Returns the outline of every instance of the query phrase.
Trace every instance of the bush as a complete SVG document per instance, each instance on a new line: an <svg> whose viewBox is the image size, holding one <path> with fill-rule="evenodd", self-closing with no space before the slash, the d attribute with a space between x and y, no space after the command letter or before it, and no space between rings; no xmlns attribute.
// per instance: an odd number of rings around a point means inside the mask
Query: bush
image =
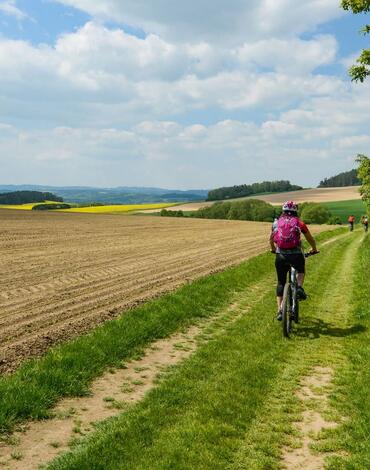
<svg viewBox="0 0 370 470"><path fill-rule="evenodd" d="M60 203L50 204L46 203L44 204L40 204L33 206L32 210L50 210L63 209L67 209L71 208L71 205L64 203Z"/></svg>
<svg viewBox="0 0 370 470"><path fill-rule="evenodd" d="M323 224L328 222L331 215L328 209L324 206L317 203L303 203L299 209L299 213L301 218L305 223L312 224Z"/></svg>
<svg viewBox="0 0 370 470"><path fill-rule="evenodd" d="M342 225L342 221L340 217L338 216L331 216L328 221L327 223L330 225Z"/></svg>
<svg viewBox="0 0 370 470"><path fill-rule="evenodd" d="M164 209L162 209L160 213L161 216L170 217L184 217L184 214L182 210L175 211L171 211Z"/></svg>
<svg viewBox="0 0 370 470"><path fill-rule="evenodd" d="M246 220L257 221L263 221L268 222L272 221L275 215L275 210L273 206L263 201L255 199L247 199L242 201L226 202L218 202L209 207L203 208L194 213L194 217L213 219Z"/></svg>

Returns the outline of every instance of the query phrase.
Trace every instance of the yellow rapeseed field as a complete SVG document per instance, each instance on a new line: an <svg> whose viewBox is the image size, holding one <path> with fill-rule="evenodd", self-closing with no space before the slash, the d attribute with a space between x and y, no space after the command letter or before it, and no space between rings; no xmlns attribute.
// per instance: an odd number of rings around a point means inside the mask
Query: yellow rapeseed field
<svg viewBox="0 0 370 470"><path fill-rule="evenodd" d="M57 211L69 212L84 213L122 213L154 209L160 209L176 205L172 203L155 203L151 204L113 205L97 206L87 207L73 207L70 209L58 209ZM37 202L39 203L32 203L16 205L0 205L0 209L30 210L35 206L43 203ZM45 203L54 203L54 201L45 201Z"/></svg>
<svg viewBox="0 0 370 470"><path fill-rule="evenodd" d="M15 205L6 205L0 204L0 209L5 209L24 210L32 210L33 207L39 204L48 203L48 204L52 204L57 203L54 201L45 201L43 202L31 203Z"/></svg>
<svg viewBox="0 0 370 470"><path fill-rule="evenodd" d="M69 209L60 209L59 211L67 212L86 213L122 213L129 212L146 210L151 209L161 209L167 207L176 205L177 204L161 203L154 204L147 204L115 205L96 206L88 207L76 207Z"/></svg>

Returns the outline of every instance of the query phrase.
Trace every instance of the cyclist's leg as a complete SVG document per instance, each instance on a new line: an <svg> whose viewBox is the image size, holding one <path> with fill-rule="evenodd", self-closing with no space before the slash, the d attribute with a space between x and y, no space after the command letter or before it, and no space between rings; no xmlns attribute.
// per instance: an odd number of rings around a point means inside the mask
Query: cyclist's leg
<svg viewBox="0 0 370 470"><path fill-rule="evenodd" d="M304 282L305 274L305 258L303 254L304 253L298 253L296 254L291 254L287 256L289 261L290 265L294 267L297 272L297 286L302 287Z"/></svg>
<svg viewBox="0 0 370 470"><path fill-rule="evenodd" d="M298 254L294 254L290 255L290 259L289 260L292 266L296 269L297 273L297 290L298 298L302 300L306 299L306 294L303 288L303 286L305 275L305 258L303 254L304 253L296 253Z"/></svg>
<svg viewBox="0 0 370 470"><path fill-rule="evenodd" d="M297 272L297 284L299 287L303 287L305 275L305 272Z"/></svg>
<svg viewBox="0 0 370 470"><path fill-rule="evenodd" d="M277 274L277 283L276 292L278 311L282 310L281 309L281 303L282 303L284 287L286 283L286 277L289 270L289 265L286 261L285 257L278 253L275 260L275 266Z"/></svg>

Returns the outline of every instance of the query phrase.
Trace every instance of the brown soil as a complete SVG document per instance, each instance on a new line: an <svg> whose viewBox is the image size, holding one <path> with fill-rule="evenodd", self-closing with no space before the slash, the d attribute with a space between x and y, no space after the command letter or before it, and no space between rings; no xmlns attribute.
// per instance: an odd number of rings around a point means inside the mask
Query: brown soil
<svg viewBox="0 0 370 470"><path fill-rule="evenodd" d="M316 188L290 192L265 195L257 195L246 198L235 199L238 200L253 198L263 200L272 204L282 204L287 200L293 200L298 203L307 202L324 202L339 201L359 199L361 198L358 187L352 186L351 187L331 188ZM192 211L215 204L213 202L199 202L195 203L190 203L166 208L167 210L174 211L179 210L188 211ZM150 213L159 212L161 210L156 209L154 210L142 211Z"/></svg>
<svg viewBox="0 0 370 470"><path fill-rule="evenodd" d="M258 199L264 200L272 204L281 204L288 200L293 200L298 203L307 202L324 202L339 201L359 199L361 198L358 187L350 186L352 187L330 188L318 188L282 193L260 196Z"/></svg>

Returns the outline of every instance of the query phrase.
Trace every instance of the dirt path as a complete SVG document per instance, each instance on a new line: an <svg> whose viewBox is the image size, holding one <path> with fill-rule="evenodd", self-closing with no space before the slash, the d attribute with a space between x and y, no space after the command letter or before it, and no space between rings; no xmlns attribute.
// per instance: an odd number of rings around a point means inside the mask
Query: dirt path
<svg viewBox="0 0 370 470"><path fill-rule="evenodd" d="M210 318L199 322L185 331L154 343L145 351L142 357L123 365L123 368L110 370L94 382L89 396L62 400L53 411L53 419L28 423L25 427L8 438L6 443L0 444L0 465L12 470L32 469L36 469L55 458L58 454L69 449L81 437L93 431L96 424L103 420L118 414L131 405L142 399L146 393L154 387L160 377L166 375L166 370L184 360L194 352L198 345L217 335L222 334L224 327L249 311L264 294L266 279L251 286L229 307ZM249 301L252 296L253 302Z"/></svg>
<svg viewBox="0 0 370 470"><path fill-rule="evenodd" d="M299 430L302 437L302 446L296 449L290 450L286 449L282 458L284 467L290 470L297 470L301 469L312 470L319 470L324 469L325 462L323 454L313 453L310 447L318 436L321 431L334 428L338 426L338 422L328 421L324 416L325 412L329 412L328 399L328 394L331 389L333 374L333 368L316 366L310 375L306 377L302 380L300 389L297 392L297 396L301 400L305 407L301 422L295 423L296 428Z"/></svg>

